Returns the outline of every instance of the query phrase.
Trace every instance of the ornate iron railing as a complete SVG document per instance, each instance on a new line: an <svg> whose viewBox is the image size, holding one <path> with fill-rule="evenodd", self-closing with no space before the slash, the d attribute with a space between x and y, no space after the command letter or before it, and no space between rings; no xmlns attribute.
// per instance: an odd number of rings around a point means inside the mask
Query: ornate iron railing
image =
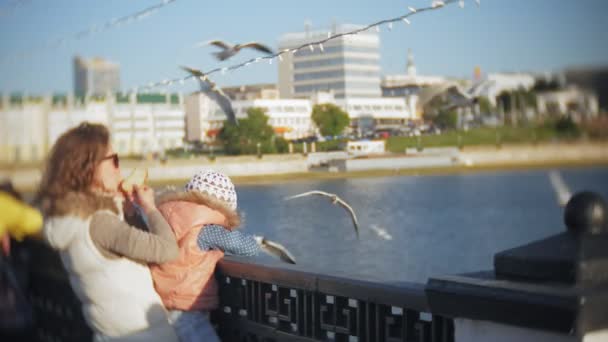
<svg viewBox="0 0 608 342"><path fill-rule="evenodd" d="M27 275L27 294L34 313L35 324L28 337L42 342L61 342L92 341L92 333L86 323L82 314L80 301L73 292L66 272L57 253L40 241L36 240L27 240L15 247L15 252L24 255L27 262L24 269L28 270Z"/></svg>
<svg viewBox="0 0 608 342"><path fill-rule="evenodd" d="M270 265L251 262L241 258L225 258L218 267L221 304L217 316L221 337L227 341L391 341L449 342L454 340L452 320L431 314L426 299L424 285L411 283L393 285L376 282L312 273L296 267Z"/></svg>
<svg viewBox="0 0 608 342"><path fill-rule="evenodd" d="M217 277L220 289L220 307L212 316L223 341L396 341L449 342L454 341L453 323L451 319L431 314L426 299L424 285L411 283L390 284L308 272L301 267L258 263L245 258L225 257L218 266ZM41 341L90 341L92 335L82 316L78 300L72 291L66 274L56 253L38 241L30 241L20 247L28 251L31 268L28 292L36 316L35 337Z"/></svg>

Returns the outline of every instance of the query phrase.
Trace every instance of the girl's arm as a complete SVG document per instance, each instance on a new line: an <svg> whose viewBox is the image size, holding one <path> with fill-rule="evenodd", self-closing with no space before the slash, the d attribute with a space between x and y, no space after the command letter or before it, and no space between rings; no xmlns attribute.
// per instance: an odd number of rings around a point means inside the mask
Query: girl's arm
<svg viewBox="0 0 608 342"><path fill-rule="evenodd" d="M242 233L238 231L231 231L219 225L205 225L201 230L197 238L198 247L202 250L218 249L230 254L244 256L255 256L260 252L260 248L254 237L254 236Z"/></svg>

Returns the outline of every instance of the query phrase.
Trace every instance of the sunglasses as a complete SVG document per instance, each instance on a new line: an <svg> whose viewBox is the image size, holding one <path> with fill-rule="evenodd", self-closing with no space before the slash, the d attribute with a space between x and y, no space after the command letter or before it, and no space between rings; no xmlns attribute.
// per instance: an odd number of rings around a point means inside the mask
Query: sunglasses
<svg viewBox="0 0 608 342"><path fill-rule="evenodd" d="M119 168L120 163L118 155L116 153L105 157L101 159L101 163L102 162L106 160L111 159L115 168Z"/></svg>

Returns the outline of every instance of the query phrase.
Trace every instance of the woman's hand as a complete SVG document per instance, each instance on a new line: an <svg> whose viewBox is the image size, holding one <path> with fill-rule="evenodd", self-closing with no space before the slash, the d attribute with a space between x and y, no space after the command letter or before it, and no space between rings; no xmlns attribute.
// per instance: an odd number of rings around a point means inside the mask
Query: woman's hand
<svg viewBox="0 0 608 342"><path fill-rule="evenodd" d="M123 197L124 201L123 202L123 211L125 216L127 217L131 217L136 215L137 214L136 209L133 202L134 200L135 199L131 196L127 195Z"/></svg>
<svg viewBox="0 0 608 342"><path fill-rule="evenodd" d="M157 210L155 203L154 190L147 186L140 186L134 185L134 195L136 203L143 209L146 214L150 213L152 211Z"/></svg>

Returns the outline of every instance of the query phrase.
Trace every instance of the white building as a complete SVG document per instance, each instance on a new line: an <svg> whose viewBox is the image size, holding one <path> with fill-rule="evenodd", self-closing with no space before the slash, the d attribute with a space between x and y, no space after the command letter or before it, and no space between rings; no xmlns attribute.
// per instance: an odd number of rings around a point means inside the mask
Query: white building
<svg viewBox="0 0 608 342"><path fill-rule="evenodd" d="M445 77L441 76L422 75L418 75L416 66L415 65L414 56L411 49L408 49L407 61L405 74L388 75L384 76L382 80L383 96L405 96L411 94L404 91L408 88L406 87L415 88L419 88L427 86L433 86L442 84L448 81ZM400 89L404 92L399 93Z"/></svg>
<svg viewBox="0 0 608 342"><path fill-rule="evenodd" d="M83 104L76 104L72 103L67 105L58 101L51 106L46 113L48 124L46 128L48 133L48 146L52 146L60 136L62 134L69 129L78 125L82 122L87 121L93 123L98 123L108 125L109 121L109 106L108 102L96 100L97 101L89 101Z"/></svg>
<svg viewBox="0 0 608 342"><path fill-rule="evenodd" d="M405 98L396 97L394 98L381 97L373 98L340 98L336 99L331 92L319 92L314 95L311 100L313 104L331 103L336 105L348 114L351 121L351 127L358 128L363 121L377 129L382 129L399 128L409 121L415 119L414 112L410 111Z"/></svg>
<svg viewBox="0 0 608 342"><path fill-rule="evenodd" d="M286 53L282 55L283 61L278 63L279 79L279 91L281 98L309 98L317 91L333 91L336 98L353 97L379 97L380 93L379 34L374 31L367 31L356 35L338 38L327 42L322 47L317 45L306 48L294 53ZM315 41L326 39L330 35L351 31L361 27L356 25L340 25L328 30L311 31L307 28L305 32L292 33L284 34L280 39L279 50L291 49Z"/></svg>
<svg viewBox="0 0 608 342"><path fill-rule="evenodd" d="M2 106L0 110L0 162L11 163L43 160L49 149L64 132L84 121L104 124L110 129L114 148L121 155L140 155L183 146L185 128L183 102L180 95L151 94L127 97L118 95L93 100L89 99L82 102L75 101L74 96L48 96L34 99L25 97L11 100L8 96L3 97Z"/></svg>
<svg viewBox="0 0 608 342"><path fill-rule="evenodd" d="M405 98L347 98L345 99L336 99L335 104L348 113L351 120L355 126L361 119L368 118L373 119L376 129L394 128L398 128L414 118L411 111L407 107Z"/></svg>
<svg viewBox="0 0 608 342"><path fill-rule="evenodd" d="M185 134L185 113L182 96L175 94L141 94L137 96L118 97L109 110L114 147L119 154L145 154L153 152L160 152L169 149L182 147Z"/></svg>
<svg viewBox="0 0 608 342"><path fill-rule="evenodd" d="M23 96L10 96L4 95L2 98L2 106L0 109L0 163L27 162L39 161L43 159L47 149L47 121L46 110L49 106L49 98L30 98Z"/></svg>
<svg viewBox="0 0 608 342"><path fill-rule="evenodd" d="M245 85L230 87L222 87L222 91L233 101L240 100L269 99L276 99L280 98L278 89L276 84L272 83L273 84L261 84Z"/></svg>
<svg viewBox="0 0 608 342"><path fill-rule="evenodd" d="M269 118L269 125L273 127L277 134L289 140L302 138L314 135L315 129L311 119L311 104L309 100L297 99L253 99L251 100L233 101L232 103L237 119L243 119L247 117L247 111L251 108L261 108ZM194 93L186 98L186 140L191 141L209 141L215 139L223 126L226 116L212 100L203 93Z"/></svg>
<svg viewBox="0 0 608 342"><path fill-rule="evenodd" d="M537 101L537 108L539 113L551 115L570 115L579 120L583 118L592 118L598 115L599 109L598 98L592 91L584 90L575 86L571 86L567 88L553 91L539 92L536 97Z"/></svg>
<svg viewBox="0 0 608 342"><path fill-rule="evenodd" d="M315 128L311 118L312 108L309 100L295 99L278 99L274 100L264 99L257 99L248 101L239 101L233 104L236 111L245 117L248 109L255 107L262 108L269 118L269 125L273 127L275 133L289 140L304 138L315 134Z"/></svg>
<svg viewBox="0 0 608 342"><path fill-rule="evenodd" d="M496 107L496 98L504 91L529 90L534 86L536 81L534 76L530 74L520 73L489 73L482 81L472 85L470 89L471 94L476 97L487 97L492 105Z"/></svg>
<svg viewBox="0 0 608 342"><path fill-rule="evenodd" d="M414 60L413 54L410 48L408 54L405 74L386 75L382 79L381 88L383 97L398 97L405 98L408 109L413 115L418 120L421 114L418 101L420 92L423 88L440 86L449 82L445 77L428 75L418 75Z"/></svg>

